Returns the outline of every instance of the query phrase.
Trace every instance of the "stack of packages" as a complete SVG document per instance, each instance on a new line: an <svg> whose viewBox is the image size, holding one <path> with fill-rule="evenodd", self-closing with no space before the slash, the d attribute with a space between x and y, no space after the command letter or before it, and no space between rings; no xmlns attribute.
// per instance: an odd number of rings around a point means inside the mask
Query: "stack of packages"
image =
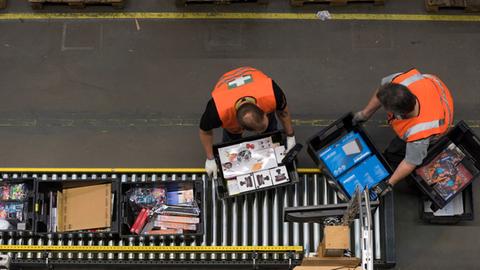
<svg viewBox="0 0 480 270"><path fill-rule="evenodd" d="M223 175L226 181L229 194L231 196L254 190L285 183L290 181L287 169L281 162L285 156L285 146L273 142L271 137L268 137L248 142L240 143L235 145L219 148L219 154Z"/></svg>
<svg viewBox="0 0 480 270"><path fill-rule="evenodd" d="M195 200L193 187L186 185L178 185L171 188L134 188L129 191L130 205L133 212L138 213L132 226L130 232L135 234L158 235L178 235L187 232L193 232L197 231L200 220L200 210Z"/></svg>
<svg viewBox="0 0 480 270"><path fill-rule="evenodd" d="M19 230L26 230L25 217L25 209L26 211L25 201L28 196L28 192L27 188L25 184L4 184L0 186L0 230L14 229Z"/></svg>

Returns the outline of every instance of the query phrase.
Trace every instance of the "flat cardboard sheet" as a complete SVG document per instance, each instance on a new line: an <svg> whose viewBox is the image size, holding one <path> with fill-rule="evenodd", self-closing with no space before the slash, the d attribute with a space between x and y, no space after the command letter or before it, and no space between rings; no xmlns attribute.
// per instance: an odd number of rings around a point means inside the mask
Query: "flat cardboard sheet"
<svg viewBox="0 0 480 270"><path fill-rule="evenodd" d="M112 203L111 184L99 184L101 185L96 185L74 188L63 189L62 192L57 192L58 224L58 232L74 231L94 229L107 228L111 227L111 215Z"/></svg>

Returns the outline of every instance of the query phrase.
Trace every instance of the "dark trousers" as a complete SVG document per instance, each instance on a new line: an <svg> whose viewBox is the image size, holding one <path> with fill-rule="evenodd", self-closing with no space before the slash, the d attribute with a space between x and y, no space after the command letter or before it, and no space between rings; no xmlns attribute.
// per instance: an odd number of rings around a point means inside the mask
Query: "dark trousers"
<svg viewBox="0 0 480 270"><path fill-rule="evenodd" d="M278 125L276 117L274 112L268 114L267 115L269 122L267 129L261 134L275 131L278 129ZM223 135L222 142L229 142L237 140L242 138L242 134L235 134L231 133L224 129L223 130Z"/></svg>
<svg viewBox="0 0 480 270"><path fill-rule="evenodd" d="M383 154L385 158L392 168L392 169L396 169L401 162L404 158L406 153L406 142L398 137L397 135L395 138L391 140L389 144L383 153Z"/></svg>
<svg viewBox="0 0 480 270"><path fill-rule="evenodd" d="M403 160L405 158L406 150L406 142L397 136L391 140L389 144L383 153L384 157L389 164L392 169L395 170ZM407 176L404 181L399 182L395 187L400 186L400 189L404 191L404 192L418 194L419 190L416 185L415 181L411 176ZM406 182L403 185L402 182Z"/></svg>

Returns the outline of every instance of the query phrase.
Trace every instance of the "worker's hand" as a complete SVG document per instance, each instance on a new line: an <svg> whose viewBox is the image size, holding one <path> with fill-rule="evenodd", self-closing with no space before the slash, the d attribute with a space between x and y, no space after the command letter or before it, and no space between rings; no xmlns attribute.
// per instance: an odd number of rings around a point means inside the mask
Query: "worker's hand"
<svg viewBox="0 0 480 270"><path fill-rule="evenodd" d="M368 120L369 118L363 111L359 111L355 113L353 117L352 124L355 125L362 123Z"/></svg>
<svg viewBox="0 0 480 270"><path fill-rule="evenodd" d="M217 165L215 159L208 159L207 157L205 164L205 168L207 175L211 177L213 176L213 179L216 179L217 177L217 172L218 170Z"/></svg>
<svg viewBox="0 0 480 270"><path fill-rule="evenodd" d="M380 182L371 188L371 198L374 199L384 196L393 190L393 186L387 181L382 181Z"/></svg>
<svg viewBox="0 0 480 270"><path fill-rule="evenodd" d="M285 153L288 153L296 144L295 136L287 136L286 143L286 149Z"/></svg>

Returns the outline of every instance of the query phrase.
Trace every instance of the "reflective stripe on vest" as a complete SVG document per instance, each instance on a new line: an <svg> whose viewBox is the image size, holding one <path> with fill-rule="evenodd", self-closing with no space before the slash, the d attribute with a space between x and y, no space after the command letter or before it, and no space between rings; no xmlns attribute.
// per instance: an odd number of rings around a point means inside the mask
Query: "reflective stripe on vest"
<svg viewBox="0 0 480 270"><path fill-rule="evenodd" d="M411 84L420 80L424 79L424 76L421 74L416 74L412 76L405 79L402 82L398 83L404 86L407 87Z"/></svg>
<svg viewBox="0 0 480 270"><path fill-rule="evenodd" d="M435 76L428 74L424 74L423 76L431 79L438 85L441 90L441 98L442 100L446 106L449 118L448 119L450 120L448 124L450 126L453 122L453 117L452 113L450 109L450 105L447 99L445 89L442 84Z"/></svg>
<svg viewBox="0 0 480 270"><path fill-rule="evenodd" d="M431 129L438 128L442 125L444 124L445 120L443 119L439 120L435 120L430 122L425 122L417 124L409 128L405 133L403 137L404 140L407 140L407 138L420 132L422 132Z"/></svg>

